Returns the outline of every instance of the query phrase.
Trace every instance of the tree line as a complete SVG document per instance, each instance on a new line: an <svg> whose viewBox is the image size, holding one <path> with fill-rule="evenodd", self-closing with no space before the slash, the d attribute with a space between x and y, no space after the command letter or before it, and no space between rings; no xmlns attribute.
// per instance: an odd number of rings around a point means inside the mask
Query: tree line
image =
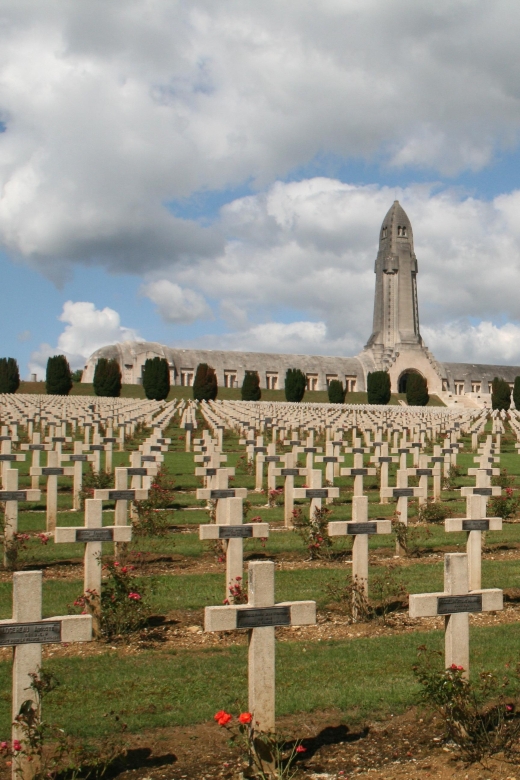
<svg viewBox="0 0 520 780"><path fill-rule="evenodd" d="M147 400L166 400L170 390L170 366L165 358L155 357L145 360L142 373L142 384ZM45 382L47 395L68 395L75 382L81 382L82 370L72 371L64 354L48 357ZM97 362L93 379L94 392L97 396L119 397L122 389L122 375L118 360L101 357ZM508 410L513 399L516 408L520 410L520 376L516 376L512 391L508 382L496 376L492 383L491 401L493 410ZM216 400L218 393L217 372L205 362L197 366L193 386L193 396L195 400ZM391 398L391 381L387 371L368 372L367 381L367 400L369 404L387 405ZM429 396L426 379L419 374L411 372L407 375L406 390L407 404L411 406L424 406L428 404ZM0 393L15 393L20 388L20 378L18 363L14 358L0 358ZM285 399L290 402L302 402L307 386L306 375L299 369L289 368L285 377ZM247 401L260 401L262 396L259 372L248 370L245 374L241 390L241 399ZM329 403L344 403L348 391L340 380L334 379L329 382L327 390Z"/></svg>

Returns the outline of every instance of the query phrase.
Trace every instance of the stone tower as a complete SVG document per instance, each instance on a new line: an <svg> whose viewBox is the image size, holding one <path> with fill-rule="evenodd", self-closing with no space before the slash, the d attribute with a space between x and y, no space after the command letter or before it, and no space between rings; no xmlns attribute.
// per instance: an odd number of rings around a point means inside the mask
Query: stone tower
<svg viewBox="0 0 520 780"><path fill-rule="evenodd" d="M367 371L386 370L390 373L393 392L402 391L406 381L406 374L414 371L427 377L430 392L441 391L444 370L425 346L420 334L416 276L418 271L417 260L414 250L413 235L410 220L398 201L394 202L383 221L379 237L379 248L375 264L376 279L372 333L360 357Z"/></svg>

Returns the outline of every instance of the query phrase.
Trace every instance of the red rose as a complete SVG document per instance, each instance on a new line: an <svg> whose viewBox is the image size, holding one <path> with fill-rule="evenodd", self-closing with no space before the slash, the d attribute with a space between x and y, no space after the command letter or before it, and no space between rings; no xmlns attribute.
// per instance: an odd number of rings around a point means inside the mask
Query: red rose
<svg viewBox="0 0 520 780"><path fill-rule="evenodd" d="M252 719L252 714L248 712L245 712L240 714L238 718L239 722L243 724L247 724L251 723Z"/></svg>

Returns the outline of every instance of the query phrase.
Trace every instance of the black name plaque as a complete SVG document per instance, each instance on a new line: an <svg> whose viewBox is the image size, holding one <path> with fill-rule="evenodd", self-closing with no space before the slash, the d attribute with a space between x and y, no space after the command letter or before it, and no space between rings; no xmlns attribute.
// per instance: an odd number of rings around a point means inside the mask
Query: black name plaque
<svg viewBox="0 0 520 780"><path fill-rule="evenodd" d="M443 615L468 612L482 612L482 594L469 594L467 595L462 595L438 597L437 602L437 615Z"/></svg>
<svg viewBox="0 0 520 780"><path fill-rule="evenodd" d="M249 608L237 611L237 628L246 628L250 629L260 627L286 626L291 624L290 607L266 607L262 608Z"/></svg>

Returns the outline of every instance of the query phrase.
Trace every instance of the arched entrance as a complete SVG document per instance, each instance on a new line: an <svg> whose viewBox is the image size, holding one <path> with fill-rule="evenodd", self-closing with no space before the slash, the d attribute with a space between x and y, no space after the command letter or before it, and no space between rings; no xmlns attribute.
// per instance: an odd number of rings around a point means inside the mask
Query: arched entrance
<svg viewBox="0 0 520 780"><path fill-rule="evenodd" d="M404 394L406 393L408 377L411 374L417 374L421 376L420 372L414 369L406 369L400 376L398 380L398 394Z"/></svg>

